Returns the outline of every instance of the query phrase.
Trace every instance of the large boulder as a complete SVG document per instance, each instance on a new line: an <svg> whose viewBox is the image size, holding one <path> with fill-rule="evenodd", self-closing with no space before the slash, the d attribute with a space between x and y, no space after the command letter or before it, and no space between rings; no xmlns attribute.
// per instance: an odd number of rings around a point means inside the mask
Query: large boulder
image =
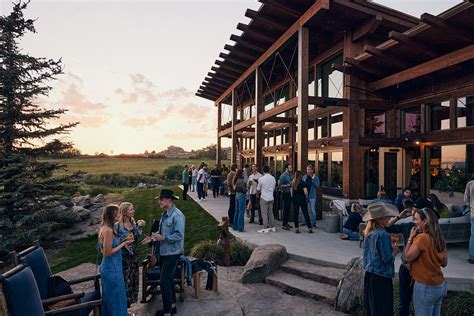
<svg viewBox="0 0 474 316"><path fill-rule="evenodd" d="M365 272L363 268L363 261L361 257L357 257L350 260L346 267L342 278L337 287L335 303L335 310L351 314L356 313L362 309L364 302L364 280Z"/></svg>
<svg viewBox="0 0 474 316"><path fill-rule="evenodd" d="M277 270L278 270L282 263L283 263L289 258L285 246L278 244L270 244L259 246L253 250L252 254L245 267L241 277L242 283L246 284L249 283L260 283L265 281L265 277Z"/></svg>
<svg viewBox="0 0 474 316"><path fill-rule="evenodd" d="M95 204L100 204L104 202L105 200L105 196L102 194L98 194L97 196L92 199L92 203Z"/></svg>
<svg viewBox="0 0 474 316"><path fill-rule="evenodd" d="M74 205L78 206L89 207L92 203L91 204L91 199L89 195L84 195L86 196L81 196L73 197L73 201Z"/></svg>

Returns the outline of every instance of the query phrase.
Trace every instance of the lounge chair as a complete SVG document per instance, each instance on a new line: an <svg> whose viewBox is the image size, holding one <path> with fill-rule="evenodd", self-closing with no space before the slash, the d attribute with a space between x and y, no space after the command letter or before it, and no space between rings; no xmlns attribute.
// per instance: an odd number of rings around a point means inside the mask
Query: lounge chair
<svg viewBox="0 0 474 316"><path fill-rule="evenodd" d="M82 303L79 301L86 295L83 293L77 293L65 295L45 300L41 300L40 292L31 267L21 264L0 276L0 313L3 315L8 315L27 316L32 315L36 316L51 315L89 315L90 310L94 310L94 316L98 316L102 300L100 299ZM48 310L57 302L71 301L67 306Z"/></svg>
<svg viewBox="0 0 474 316"><path fill-rule="evenodd" d="M147 266L150 260L149 258L142 261L142 298L141 303L146 303L150 301L152 297L156 294L160 294L161 290L158 288L160 284L160 269L158 265L154 266L150 272L147 272ZM180 302L184 302L184 284L185 280L184 271L184 261L180 260L177 268L175 272L174 280L174 284L178 287L177 293L179 293L179 298Z"/></svg>

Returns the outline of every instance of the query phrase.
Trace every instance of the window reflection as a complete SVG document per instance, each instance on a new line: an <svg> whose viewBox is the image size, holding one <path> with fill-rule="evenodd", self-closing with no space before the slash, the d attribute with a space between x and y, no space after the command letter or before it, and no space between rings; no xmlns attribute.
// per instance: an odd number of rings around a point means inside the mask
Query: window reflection
<svg viewBox="0 0 474 316"><path fill-rule="evenodd" d="M332 152L331 159L331 187L334 188L338 189L342 189L343 173L343 158L342 151L338 152Z"/></svg>
<svg viewBox="0 0 474 316"><path fill-rule="evenodd" d="M457 127L460 128L474 126L474 96L468 96L466 97L458 98L457 101Z"/></svg>
<svg viewBox="0 0 474 316"><path fill-rule="evenodd" d="M421 132L421 115L420 106L412 108L402 111L402 131L404 134L417 133Z"/></svg>
<svg viewBox="0 0 474 316"><path fill-rule="evenodd" d="M333 137L338 136L342 136L343 132L343 112L339 112L331 115L331 131L330 136Z"/></svg>
<svg viewBox="0 0 474 316"><path fill-rule="evenodd" d="M317 126L316 125L317 131L317 137L318 139L327 137L328 135L328 117L319 117L321 118L317 118L316 122Z"/></svg>
<svg viewBox="0 0 474 316"><path fill-rule="evenodd" d="M366 111L365 113L366 117L365 122L365 134L368 135L378 135L385 134L385 113L382 111Z"/></svg>
<svg viewBox="0 0 474 316"><path fill-rule="evenodd" d="M427 104L426 108L427 114L426 118L427 118L427 131L445 130L450 128L449 113L450 103L448 100L443 102L437 103Z"/></svg>

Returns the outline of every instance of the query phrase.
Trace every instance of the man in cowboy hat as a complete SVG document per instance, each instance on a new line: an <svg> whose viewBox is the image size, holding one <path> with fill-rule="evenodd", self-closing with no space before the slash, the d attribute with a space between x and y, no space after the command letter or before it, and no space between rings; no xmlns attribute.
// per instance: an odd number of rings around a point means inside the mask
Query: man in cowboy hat
<svg viewBox="0 0 474 316"><path fill-rule="evenodd" d="M176 296L173 278L179 260L184 251L185 215L175 206L173 201L179 199L174 194L172 190L166 189L162 189L159 196L154 199L159 200L160 208L165 211L158 225L153 224L152 231L152 235L144 239L144 243L155 241L159 241L160 269L160 286L162 294L163 306L163 310L159 310L155 315L167 315L176 314Z"/></svg>

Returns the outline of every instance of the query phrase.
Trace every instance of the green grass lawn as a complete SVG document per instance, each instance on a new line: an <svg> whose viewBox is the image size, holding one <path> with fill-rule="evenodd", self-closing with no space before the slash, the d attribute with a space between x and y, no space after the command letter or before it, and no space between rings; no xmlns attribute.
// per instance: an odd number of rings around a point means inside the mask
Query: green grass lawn
<svg viewBox="0 0 474 316"><path fill-rule="evenodd" d="M207 240L211 240L216 241L219 234L217 228L217 221L196 203L190 199L186 201L180 200L176 202L177 207L183 212L186 218L185 239L185 253L188 254L191 248L200 241ZM51 258L52 265L52 269L54 273L65 270L86 262L95 263L97 256L96 246L97 240L97 236L92 236L74 242ZM138 190L126 193L124 201L133 203L136 211L135 216L135 220L143 219L147 222L143 232L148 234L154 219L159 218L162 212L159 207L159 203L152 198L159 195L160 189L148 189L146 190ZM140 246L139 251L141 259L151 250L146 246ZM182 191L176 187L171 187L176 195L181 195Z"/></svg>
<svg viewBox="0 0 474 316"><path fill-rule="evenodd" d="M142 174L148 174L154 171L161 175L167 167L174 165L195 165L197 168L202 161L201 159L176 159L166 158L162 159L140 158L129 158L107 157L103 158L99 157L78 157L80 158L46 159L46 161L67 165L67 171L57 171L58 175L71 173L77 171L87 172L89 174L98 174L119 173L123 175ZM208 160L203 160L211 169L215 162ZM224 164L228 165L229 161L223 161Z"/></svg>

